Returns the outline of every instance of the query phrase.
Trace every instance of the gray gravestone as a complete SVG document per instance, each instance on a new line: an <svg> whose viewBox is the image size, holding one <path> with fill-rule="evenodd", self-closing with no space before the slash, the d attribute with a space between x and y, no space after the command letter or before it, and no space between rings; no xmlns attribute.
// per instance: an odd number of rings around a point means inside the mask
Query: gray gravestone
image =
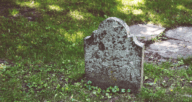
<svg viewBox="0 0 192 102"><path fill-rule="evenodd" d="M98 30L93 31L92 35L85 38L84 39L84 45L85 67L85 74L86 80L88 80L92 81L92 86L97 86L104 90L109 87L112 86L112 87L117 86L121 89L123 88L127 90L127 89L131 89L131 92L136 93L140 90L143 84L143 72L144 50L144 44L139 42L135 36L134 35L130 35L130 31L128 26L125 22L118 18L114 17L110 17L108 18L99 24Z"/></svg>

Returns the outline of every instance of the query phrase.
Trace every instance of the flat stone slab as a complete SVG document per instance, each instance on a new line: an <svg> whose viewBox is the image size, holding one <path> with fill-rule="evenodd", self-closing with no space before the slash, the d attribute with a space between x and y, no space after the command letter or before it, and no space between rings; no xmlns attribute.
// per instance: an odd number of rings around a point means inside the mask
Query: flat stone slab
<svg viewBox="0 0 192 102"><path fill-rule="evenodd" d="M189 55L192 55L192 43L179 40L166 40L168 41L159 42L155 42L155 43L150 45L149 49L147 49L147 51L151 51L156 52L160 55L165 58L170 58L177 59L177 57L184 57L185 60Z"/></svg>
<svg viewBox="0 0 192 102"><path fill-rule="evenodd" d="M159 36L159 34L163 32L165 29L165 28L158 25L159 26L152 24L137 24L139 25L134 25L130 26L130 33L135 35L136 37L137 35L138 40L141 41L141 39L145 41L148 40L152 40L150 39L157 37L155 36Z"/></svg>
<svg viewBox="0 0 192 102"><path fill-rule="evenodd" d="M192 56L192 27L179 27L165 31L165 28L151 24L137 24L139 25L134 25L130 26L130 32L135 35L136 35L138 40L141 42L146 44L145 42L150 40L155 37L160 36L160 34L164 32L165 33L164 38L166 38L166 40L156 42L152 43L147 47L146 48L144 53L145 57L145 59L144 57L145 62L152 62L156 64L161 64L161 62L165 62L170 60L168 59L171 59L170 63L171 62L175 64L177 64L174 62L179 61L176 56L181 57L182 57L185 59L190 56ZM185 66L180 66L180 68L184 67Z"/></svg>
<svg viewBox="0 0 192 102"><path fill-rule="evenodd" d="M185 42L189 42L192 43L192 27L180 27L170 30L168 30L165 35L170 38L172 38L176 40L180 40Z"/></svg>

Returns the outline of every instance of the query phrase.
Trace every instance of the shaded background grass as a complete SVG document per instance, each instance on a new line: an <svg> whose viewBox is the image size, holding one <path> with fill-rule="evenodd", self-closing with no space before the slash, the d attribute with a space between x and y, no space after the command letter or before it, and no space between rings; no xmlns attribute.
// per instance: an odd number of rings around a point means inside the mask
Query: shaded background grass
<svg viewBox="0 0 192 102"><path fill-rule="evenodd" d="M76 96L83 100L86 99L83 91L78 92L81 88L73 86L75 80L80 80L85 73L84 60L84 45L83 39L87 36L91 35L93 31L97 29L100 23L108 17L116 17L125 21L128 26L140 23L153 23L167 28L168 29L174 28L178 26L191 26L192 22L192 0L109 0L92 0L94 1L86 0L34 0L36 1L28 0L0 0L0 59L6 59L7 62L14 63L15 66L9 67L1 67L4 71L1 72L0 95L0 99L10 101L16 100L20 101L29 100L33 101L49 99L54 102L56 96L58 101L65 98L58 98L58 96L72 97L70 96L75 93L81 94ZM154 80L159 77L165 75L171 77L177 72L164 72L164 69L158 68L154 69L154 65L151 66L144 64L145 71L144 72L145 76L149 76ZM180 75L190 80L192 72L189 69L186 73L185 71ZM151 96L146 94L145 99L148 100L156 100ZM187 63L191 65L191 59L184 60L184 63ZM68 79L70 80L71 86L65 85ZM164 95L162 94L156 99L158 100ZM168 68L171 66L169 64L164 66ZM186 89L189 93L191 93L191 89ZM60 94L64 91L65 95ZM158 73L163 70L162 74ZM72 91L65 91L69 89ZM37 95L43 95L41 96L35 96ZM60 80L61 76L63 79Z"/></svg>

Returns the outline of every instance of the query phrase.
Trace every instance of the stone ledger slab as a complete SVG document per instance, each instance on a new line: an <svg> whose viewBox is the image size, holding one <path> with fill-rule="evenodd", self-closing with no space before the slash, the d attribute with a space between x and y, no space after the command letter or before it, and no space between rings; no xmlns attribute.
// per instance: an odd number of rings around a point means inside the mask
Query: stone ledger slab
<svg viewBox="0 0 192 102"><path fill-rule="evenodd" d="M92 81L92 86L97 86L104 90L109 87L112 86L112 87L117 86L121 89L131 89L131 92L136 93L138 93L143 85L143 73L144 51L144 44L138 41L135 35L130 34L130 30L127 24L122 20L118 18L114 17L110 17L105 20L101 22L98 28L98 30L93 31L92 35L84 38L84 46L85 68L85 76L88 80Z"/></svg>

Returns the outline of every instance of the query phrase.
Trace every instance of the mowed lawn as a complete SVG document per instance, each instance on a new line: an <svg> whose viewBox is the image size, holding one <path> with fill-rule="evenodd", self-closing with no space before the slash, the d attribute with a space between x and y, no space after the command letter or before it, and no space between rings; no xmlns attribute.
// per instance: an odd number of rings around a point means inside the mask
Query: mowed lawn
<svg viewBox="0 0 192 102"><path fill-rule="evenodd" d="M3 102L112 102L112 100L116 102L188 102L192 101L192 98L187 96L192 95L192 58L185 59L181 59L177 66L184 64L188 64L189 68L180 70L170 70L174 66L170 63L164 63L161 65L155 65L147 63L144 63L144 81L148 81L151 83L144 83L144 86L139 94L132 94L130 90L124 90L117 87L111 87L105 90L102 90L98 87L91 86L91 80L87 84L84 80L85 71L84 54L84 38L91 35L93 31L98 29L99 24L108 17L116 17L125 21L128 26L140 23L141 24L153 23L159 25L159 24L166 28L173 28L179 26L192 26L192 0L33 0L0 0L0 82L0 101Z"/></svg>

